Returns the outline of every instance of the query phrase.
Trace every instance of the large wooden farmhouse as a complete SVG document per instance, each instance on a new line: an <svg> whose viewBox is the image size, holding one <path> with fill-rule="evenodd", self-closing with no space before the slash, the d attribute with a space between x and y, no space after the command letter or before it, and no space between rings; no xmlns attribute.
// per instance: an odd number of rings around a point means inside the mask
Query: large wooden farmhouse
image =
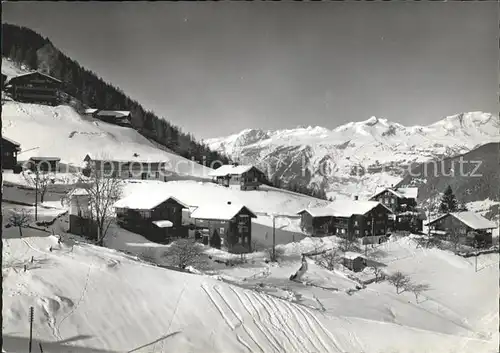
<svg viewBox="0 0 500 353"><path fill-rule="evenodd" d="M337 235L343 237L363 238L363 241L367 243L377 243L386 235L389 230L389 215L393 212L388 208L379 202L373 201L361 201L356 199L354 200L341 200L332 202L324 207L307 208L299 211L298 213L301 217L301 228L308 234L315 236Z"/></svg>
<svg viewBox="0 0 500 353"><path fill-rule="evenodd" d="M127 127L131 126L131 115L130 111L125 111L105 110L97 110L92 113L92 116L103 121L114 124Z"/></svg>
<svg viewBox="0 0 500 353"><path fill-rule="evenodd" d="M54 77L38 72L32 72L11 78L7 83L6 89L11 93L13 99L20 102L37 103L53 105L59 104L60 98L60 93L62 89L62 82Z"/></svg>
<svg viewBox="0 0 500 353"><path fill-rule="evenodd" d="M447 239L451 237L457 237L459 243L466 245L477 247L486 247L492 245L492 230L499 227L493 222L474 212L468 211L447 213L425 224L430 227L430 233Z"/></svg>
<svg viewBox="0 0 500 353"><path fill-rule="evenodd" d="M20 150L20 144L15 141L2 136L2 155L1 160L2 170L10 169L14 169L17 164L17 155Z"/></svg>
<svg viewBox="0 0 500 353"><path fill-rule="evenodd" d="M198 207L190 214L195 223L195 227L199 232L201 239L197 239L208 245L218 248L222 247L226 247L229 252L249 252L252 250L251 237L251 228L252 224L251 219L258 217L250 209L240 204L234 204L228 202L225 204L211 204Z"/></svg>
<svg viewBox="0 0 500 353"><path fill-rule="evenodd" d="M128 159L121 159L97 157L87 154L84 159L83 174L88 176L93 171L98 175L123 179L154 180L167 181L172 173L168 169L168 161L163 161L144 159L132 156Z"/></svg>
<svg viewBox="0 0 500 353"><path fill-rule="evenodd" d="M125 229L142 235L152 241L159 243L169 243L172 239L181 238L186 238L188 235L188 228L182 224L182 210L190 207L172 196L159 192L154 194L144 195L141 193L135 193L116 202L114 206L116 214L117 223Z"/></svg>
<svg viewBox="0 0 500 353"><path fill-rule="evenodd" d="M425 214L420 210L417 207L418 188L405 188L391 187L389 188L385 188L369 198L368 200L377 201L383 204L387 207L391 209L394 214L392 227L396 230L422 231L423 220L425 219Z"/></svg>
<svg viewBox="0 0 500 353"><path fill-rule="evenodd" d="M209 174L217 184L226 186L235 185L240 185L241 190L256 189L267 179L264 173L254 166L250 165L241 165L233 164L231 165L224 165L210 172Z"/></svg>

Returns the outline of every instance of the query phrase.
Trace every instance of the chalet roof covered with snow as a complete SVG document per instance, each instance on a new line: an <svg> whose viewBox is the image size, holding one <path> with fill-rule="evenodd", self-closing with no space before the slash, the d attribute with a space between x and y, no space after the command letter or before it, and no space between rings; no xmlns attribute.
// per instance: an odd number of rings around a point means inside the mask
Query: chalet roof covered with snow
<svg viewBox="0 0 500 353"><path fill-rule="evenodd" d="M190 207L169 194L159 191L155 191L150 193L138 192L132 194L116 202L114 205L115 208L123 208L139 210L150 210L154 208L164 202L170 199L178 203L186 208Z"/></svg>
<svg viewBox="0 0 500 353"><path fill-rule="evenodd" d="M455 218L466 225L475 230L482 230L493 229L498 227L495 223L489 220L477 213L470 211L464 211L460 212L448 213L437 218L429 222L427 225L430 225L448 216L451 216Z"/></svg>
<svg viewBox="0 0 500 353"><path fill-rule="evenodd" d="M49 75L43 73L39 71L32 71L34 72L30 72L18 75L13 77L9 80L9 84L14 82L19 78L20 78L32 75L40 75L50 79L59 83L63 82L58 79Z"/></svg>
<svg viewBox="0 0 500 353"><path fill-rule="evenodd" d="M370 197L370 199L376 197L382 193L386 191L388 191L395 195L396 197L401 198L411 198L416 199L418 196L418 188L414 187L409 187L405 188L385 188L379 191L375 194Z"/></svg>
<svg viewBox="0 0 500 353"><path fill-rule="evenodd" d="M130 115L130 111L124 111L106 110L101 110L97 112L97 116L105 116L121 118L127 117Z"/></svg>
<svg viewBox="0 0 500 353"><path fill-rule="evenodd" d="M153 157L143 158L140 156L142 155L134 156L134 152L126 151L125 150L120 153L115 153L111 156L104 155L104 156L95 155L90 153L86 154L83 160L84 162L93 161L103 162L128 163L145 163L152 164L156 163L161 164L167 164L169 167L169 160L166 158L157 158Z"/></svg>
<svg viewBox="0 0 500 353"><path fill-rule="evenodd" d="M88 108L86 109L85 110L85 114L92 114L98 111L98 109L94 108Z"/></svg>
<svg viewBox="0 0 500 353"><path fill-rule="evenodd" d="M167 220L159 220L157 221L156 221L151 222L157 226L157 227L162 228L168 228L173 227L173 223L171 221Z"/></svg>
<svg viewBox="0 0 500 353"><path fill-rule="evenodd" d="M89 195L89 191L83 188L76 188L72 190L67 194L68 197L75 196L84 196Z"/></svg>
<svg viewBox="0 0 500 353"><path fill-rule="evenodd" d="M214 170L210 172L209 171L209 176L217 177L221 177L229 175L240 175L248 171L254 167L251 165L240 165L236 166L232 165L224 165Z"/></svg>
<svg viewBox="0 0 500 353"><path fill-rule="evenodd" d="M20 143L17 142L4 136L2 136L2 140L4 140L10 143L15 146L20 147Z"/></svg>
<svg viewBox="0 0 500 353"><path fill-rule="evenodd" d="M29 160L34 161L59 161L62 159L58 157L42 156L34 156L29 158L31 159Z"/></svg>
<svg viewBox="0 0 500 353"><path fill-rule="evenodd" d="M253 219L257 217L254 212L247 207L241 204L226 204L209 204L201 206L195 209L191 214L191 218L196 219L219 220L223 220L228 221L232 219L244 209L246 209L250 214Z"/></svg>
<svg viewBox="0 0 500 353"><path fill-rule="evenodd" d="M363 257L360 253L354 252L352 252L348 251L343 254L342 257L351 260L353 260L360 257L363 258Z"/></svg>
<svg viewBox="0 0 500 353"><path fill-rule="evenodd" d="M367 213L376 207L381 205L385 208L392 213L392 211L382 204L376 201L346 200L337 200L339 201L334 201L324 207L317 207L313 208L303 209L298 212L299 214L305 212L309 213L314 217L350 217L354 215L363 215Z"/></svg>

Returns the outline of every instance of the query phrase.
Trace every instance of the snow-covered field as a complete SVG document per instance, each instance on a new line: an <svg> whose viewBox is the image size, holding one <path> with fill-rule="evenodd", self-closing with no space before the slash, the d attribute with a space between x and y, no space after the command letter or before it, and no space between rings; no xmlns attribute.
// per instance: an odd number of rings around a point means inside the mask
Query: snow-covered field
<svg viewBox="0 0 500 353"><path fill-rule="evenodd" d="M314 285L290 282L287 277L298 268L300 261L294 259L295 249L317 248L316 240L304 240L302 246L296 244L286 246L289 258L278 265L267 265L266 275L238 283L238 276L252 271L239 266L217 271L220 277L232 277L237 285L217 280L217 276L189 274L151 266L113 250L80 243L58 245L55 237L27 228L23 239L19 239L17 229L4 229L3 284L4 312L3 348L9 353L26 350L28 333L27 316L30 305L35 307L34 340L43 344L44 351L55 352L82 351L128 352L140 347L135 352L360 352L495 352L497 347L498 309L498 255L480 256L480 271L476 272L472 262L438 250L416 250L409 240L393 242L372 254L387 266L387 271L404 270L415 279L431 283L431 289L419 305L409 293L396 295L394 289L384 282L347 294L345 290L356 286L355 282L345 276L345 270L327 271L311 263L303 280ZM256 258L254 262L255 272L266 264ZM285 291L289 292L288 300L280 298ZM25 263L28 271L22 271Z"/></svg>
<svg viewBox="0 0 500 353"><path fill-rule="evenodd" d="M63 105L54 107L45 105L20 103L13 101L4 101L2 108L2 134L7 137L16 141L21 144L21 151L18 156L18 161L24 161L34 156L57 157L61 158L61 163L82 166L83 158L89 153L93 155L105 157L112 157L119 160L135 160L134 153L141 160L159 161L168 163L172 172L181 176L208 178L208 173L210 169L180 156L158 149L153 143L133 129L106 123L102 121L80 115L71 106ZM2 73L12 76L23 72L7 59L2 58Z"/></svg>

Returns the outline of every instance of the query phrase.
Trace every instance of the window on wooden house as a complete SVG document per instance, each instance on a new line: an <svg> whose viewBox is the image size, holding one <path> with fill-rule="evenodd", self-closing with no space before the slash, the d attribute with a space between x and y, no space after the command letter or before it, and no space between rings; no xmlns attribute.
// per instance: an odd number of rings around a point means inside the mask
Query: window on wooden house
<svg viewBox="0 0 500 353"><path fill-rule="evenodd" d="M355 220L354 222L354 226L358 226L359 224L358 220Z"/></svg>
<svg viewBox="0 0 500 353"><path fill-rule="evenodd" d="M159 179L160 175L161 174L157 171L156 173L155 171L155 178L158 179Z"/></svg>
<svg viewBox="0 0 500 353"><path fill-rule="evenodd" d="M139 212L142 218L146 218L146 219L151 217L151 212L148 210L143 210L139 211Z"/></svg>
<svg viewBox="0 0 500 353"><path fill-rule="evenodd" d="M391 198L391 204L393 204L393 206L396 202L395 198Z"/></svg>
<svg viewBox="0 0 500 353"><path fill-rule="evenodd" d="M356 229L355 232L356 235L359 235L360 233L359 229Z"/></svg>

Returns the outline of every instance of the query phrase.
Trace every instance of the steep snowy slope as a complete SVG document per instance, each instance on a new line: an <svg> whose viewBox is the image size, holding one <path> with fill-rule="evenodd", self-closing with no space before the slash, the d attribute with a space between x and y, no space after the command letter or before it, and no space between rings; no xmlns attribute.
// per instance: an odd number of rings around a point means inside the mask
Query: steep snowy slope
<svg viewBox="0 0 500 353"><path fill-rule="evenodd" d="M275 175L287 181L299 181L323 185L332 192L331 196L350 196L355 193L368 196L378 187L397 183L410 166L435 158L440 158L467 152L476 147L489 142L498 142L500 138L500 122L498 116L480 112L472 112L450 116L431 125L406 127L400 124L373 117L365 121L348 123L331 130L320 127L311 127L272 131L246 130L226 138L218 138L206 140L210 147L227 153L234 158L246 162L255 163L272 176Z"/></svg>
<svg viewBox="0 0 500 353"><path fill-rule="evenodd" d="M208 178L208 168L179 156L158 148L146 138L133 129L106 123L92 118L81 116L71 106L63 105L54 107L45 105L20 103L13 101L4 101L2 109L2 134L20 143L22 151L17 158L21 161L26 160L33 156L50 156L60 157L62 163L70 163L80 167L86 154L91 153L98 156L107 156L124 160L155 160L167 163L175 174ZM12 76L25 72L13 63L3 58L2 63L2 73Z"/></svg>
<svg viewBox="0 0 500 353"><path fill-rule="evenodd" d="M446 333L418 329L401 324L344 317L331 312L323 312L257 292L226 284L209 277L182 273L149 266L117 252L84 244L58 245L55 237L30 229L26 231L23 239L18 238L16 228L5 229L3 265L4 280L3 347L8 353L26 350L28 333L26 318L30 306L35 307L34 338L36 343L43 342L44 350L54 352L160 352L295 352L325 353L330 352L358 353L365 352L433 352L437 351L464 352L493 352L492 341L464 336L459 331ZM22 271L25 263L28 271Z"/></svg>

